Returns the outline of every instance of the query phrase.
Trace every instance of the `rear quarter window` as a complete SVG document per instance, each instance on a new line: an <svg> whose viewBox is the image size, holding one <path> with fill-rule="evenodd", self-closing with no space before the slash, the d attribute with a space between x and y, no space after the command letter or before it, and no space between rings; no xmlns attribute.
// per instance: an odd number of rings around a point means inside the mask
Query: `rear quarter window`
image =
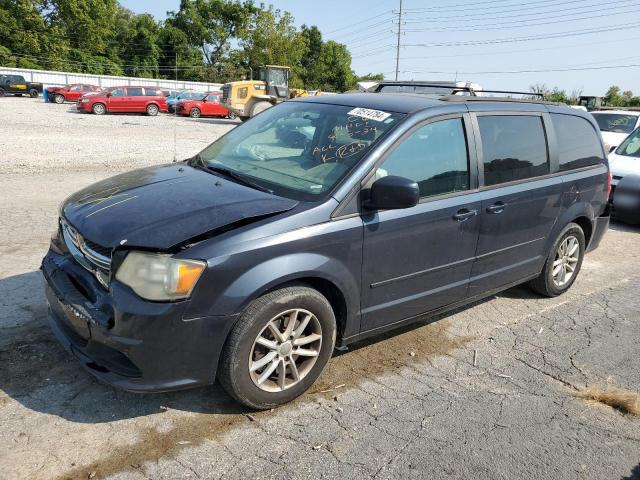
<svg viewBox="0 0 640 480"><path fill-rule="evenodd" d="M144 96L144 91L142 88L130 87L128 88L127 89L127 95L130 96Z"/></svg>
<svg viewBox="0 0 640 480"><path fill-rule="evenodd" d="M600 142L599 134L587 120L577 116L560 114L551 114L552 123L556 134L559 160L559 170L564 171L596 165L603 162L601 140Z"/></svg>
<svg viewBox="0 0 640 480"><path fill-rule="evenodd" d="M482 145L484 177L484 185L489 186L514 181L527 179L548 174L550 170L545 132L541 117L524 115L490 115L478 117Z"/></svg>

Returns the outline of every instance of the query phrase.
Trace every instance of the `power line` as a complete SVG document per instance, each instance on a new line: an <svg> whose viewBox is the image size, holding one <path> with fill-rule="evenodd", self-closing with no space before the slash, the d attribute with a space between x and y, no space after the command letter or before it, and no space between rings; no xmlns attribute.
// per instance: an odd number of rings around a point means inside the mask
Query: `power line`
<svg viewBox="0 0 640 480"><path fill-rule="evenodd" d="M595 29L586 29L570 31L563 33L557 33L516 37L509 37L487 40L456 41L448 42L443 42L427 44L407 44L402 46L409 47L437 47L460 46L482 45L489 44L513 43L549 39L561 38L586 35L597 33L616 31L632 28L637 28L637 24L633 22Z"/></svg>
<svg viewBox="0 0 640 480"><path fill-rule="evenodd" d="M496 1L482 2L480 7L478 3L472 3L434 7L429 7L409 9L406 11L410 13L426 12L425 13L442 11L451 12L460 11L467 12L471 10L475 12L493 10L500 8L505 13L515 11L521 11L542 8L540 5L549 3L553 4L557 0L539 0L539 1L519 3L515 3L510 5L499 5L498 7L486 6L488 4L497 3ZM579 3L586 0L570 0L568 1L562 1L556 5L562 5L575 3ZM520 9L511 9L511 7L520 7L525 6L527 7Z"/></svg>
<svg viewBox="0 0 640 480"><path fill-rule="evenodd" d="M540 11L536 11L528 13L520 13L513 15L503 15L488 17L484 14L473 13L473 14L436 17L415 18L406 20L406 24L419 23L441 23L442 21L453 22L470 22L480 20L499 20L511 18L520 18L524 16L536 16L536 19L539 19ZM553 14L576 10L577 6L555 10L546 10L543 14ZM585 5L580 5L579 8L584 9L594 7L602 7L602 2ZM617 5L617 4L633 2L633 0L621 0L607 3L607 6ZM567 2L563 2L563 6L570 3L582 3L590 0L574 0ZM588 13L582 11L578 14Z"/></svg>
<svg viewBox="0 0 640 480"><path fill-rule="evenodd" d="M358 23L360 24L368 22L371 20L384 16L389 15L390 12L386 11L385 12L372 17L366 18L368 19L359 20ZM329 35L336 32L343 30L349 29L353 27L353 21L352 23L343 27L330 31L324 33L324 35Z"/></svg>
<svg viewBox="0 0 640 480"><path fill-rule="evenodd" d="M446 75L474 75L497 74L511 74L534 73L543 73L560 72L577 71L600 70L623 68L633 68L640 67L640 63L636 64L619 65L609 66L584 67L568 68L544 69L509 70L505 71L471 71L467 72L463 71L450 72L440 71L412 71L412 73L441 74ZM389 74L394 72L385 72Z"/></svg>
<svg viewBox="0 0 640 480"><path fill-rule="evenodd" d="M630 41L640 40L640 37L633 37L631 38L626 38L606 41L602 41L567 45L559 45L550 47L531 49L524 49L504 51L478 52L469 52L458 54L453 54L404 57L405 60L424 60L444 58L461 57L495 56L498 55L520 53L525 53L563 49L574 48L578 47L582 48L593 45L601 45L618 43ZM389 60L384 59L374 63L372 65L380 64Z"/></svg>
<svg viewBox="0 0 640 480"><path fill-rule="evenodd" d="M561 23L565 23L568 16L573 21L590 20L597 18L606 18L631 13L639 13L640 9L634 9L619 12L596 15L591 14L585 17L576 17L572 15L542 17L539 19L545 19L556 18L556 20L544 22L530 23L519 25L501 26L504 25L518 23L518 21L514 21L503 23L484 24L459 27L451 27L431 29L407 29L406 32L424 32L422 31L439 32L453 31L460 32L494 30L498 30L520 28L527 28L535 26L543 26ZM523 22L529 22L534 19L530 19Z"/></svg>

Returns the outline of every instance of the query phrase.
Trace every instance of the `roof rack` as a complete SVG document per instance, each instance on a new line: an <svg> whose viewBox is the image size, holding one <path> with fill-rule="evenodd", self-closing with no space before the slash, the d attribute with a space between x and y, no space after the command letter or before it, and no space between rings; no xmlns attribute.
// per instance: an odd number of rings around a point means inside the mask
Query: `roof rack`
<svg viewBox="0 0 640 480"><path fill-rule="evenodd" d="M516 103L528 103L550 105L561 105L557 102L536 98L535 99L529 98L495 97L483 96L471 96L451 95L447 95L438 98L442 101L461 102L503 102L507 103L511 102Z"/></svg>
<svg viewBox="0 0 640 480"><path fill-rule="evenodd" d="M489 90L482 88L474 88L474 84L470 82L446 81L426 81L412 80L410 81L382 81L378 83L371 90L376 91L385 86L407 86L420 87L443 88L451 89L452 94L463 92L467 93L471 96L481 96L485 93L494 93L508 95L524 95L532 97L538 97L544 101L544 93L503 90Z"/></svg>

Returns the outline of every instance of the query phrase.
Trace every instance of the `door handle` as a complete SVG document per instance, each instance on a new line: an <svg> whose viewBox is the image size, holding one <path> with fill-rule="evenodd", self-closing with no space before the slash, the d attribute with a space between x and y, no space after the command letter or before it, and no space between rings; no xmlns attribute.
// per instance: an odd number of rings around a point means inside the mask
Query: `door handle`
<svg viewBox="0 0 640 480"><path fill-rule="evenodd" d="M487 207L486 209L488 213L494 214L498 214L503 212L506 207L505 203L501 201L499 201L494 204Z"/></svg>
<svg viewBox="0 0 640 480"><path fill-rule="evenodd" d="M460 210L453 216L453 220L460 221L464 221L476 215L477 215L477 210L470 210L465 208Z"/></svg>

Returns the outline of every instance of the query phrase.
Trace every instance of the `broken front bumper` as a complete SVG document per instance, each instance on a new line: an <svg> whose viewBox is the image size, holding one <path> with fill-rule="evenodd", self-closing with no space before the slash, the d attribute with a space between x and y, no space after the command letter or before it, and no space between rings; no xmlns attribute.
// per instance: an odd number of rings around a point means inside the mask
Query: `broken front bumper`
<svg viewBox="0 0 640 480"><path fill-rule="evenodd" d="M185 320L183 315L189 302L162 303L146 301L138 297L127 286L112 281L109 292L101 287L93 275L82 267L70 256L49 251L42 264L46 295L50 309L50 325L57 339L69 351L94 375L104 382L129 391L150 392L174 390L213 383L222 346L235 317L225 316Z"/></svg>

